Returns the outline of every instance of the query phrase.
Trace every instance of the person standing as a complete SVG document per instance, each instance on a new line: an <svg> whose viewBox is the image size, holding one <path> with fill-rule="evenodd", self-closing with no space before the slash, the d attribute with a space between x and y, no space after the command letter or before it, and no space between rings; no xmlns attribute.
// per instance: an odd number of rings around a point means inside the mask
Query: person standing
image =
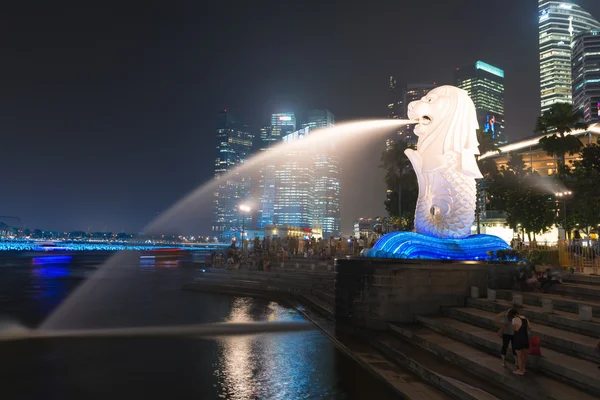
<svg viewBox="0 0 600 400"><path fill-rule="evenodd" d="M511 309L507 314L508 319L512 322L512 326L514 331L514 337L513 341L514 349L518 352L517 363L518 369L512 372L517 375L524 375L526 372L527 357L529 349L529 334L528 330L531 329L531 325L527 319L524 316L520 315L516 309Z"/></svg>
<svg viewBox="0 0 600 400"><path fill-rule="evenodd" d="M505 358L509 343L511 344L511 348L516 362L517 359L517 354L515 350L514 337L514 331L512 325L512 321L508 317L509 312L513 309L508 310L500 313L493 319L501 324L498 334L502 339L501 357L502 361L502 366L505 367Z"/></svg>

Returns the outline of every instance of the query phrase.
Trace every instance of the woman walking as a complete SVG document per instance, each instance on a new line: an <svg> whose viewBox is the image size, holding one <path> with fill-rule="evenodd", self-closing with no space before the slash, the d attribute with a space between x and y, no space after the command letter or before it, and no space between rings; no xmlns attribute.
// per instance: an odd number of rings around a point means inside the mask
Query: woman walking
<svg viewBox="0 0 600 400"><path fill-rule="evenodd" d="M526 371L527 356L529 349L529 335L528 330L531 329L531 325L527 319L524 316L520 315L516 309L511 309L507 314L508 319L511 321L514 332L514 337L513 341L514 349L518 352L517 363L518 369L512 372L517 375L524 375Z"/></svg>
<svg viewBox="0 0 600 400"><path fill-rule="evenodd" d="M498 332L498 336L502 338L502 345L501 352L502 366L505 367L505 358L508 347L511 343L511 347L515 360L517 360L517 354L515 351L514 336L514 332L511 319L508 318L508 314L513 310L511 309L508 310L500 313L494 318L496 322L500 323L502 325Z"/></svg>

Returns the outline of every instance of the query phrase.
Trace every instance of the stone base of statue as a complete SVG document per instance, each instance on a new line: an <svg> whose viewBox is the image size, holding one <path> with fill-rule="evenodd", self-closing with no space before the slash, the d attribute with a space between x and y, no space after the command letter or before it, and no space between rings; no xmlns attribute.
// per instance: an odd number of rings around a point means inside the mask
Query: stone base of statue
<svg viewBox="0 0 600 400"><path fill-rule="evenodd" d="M380 239L373 248L363 250L361 257L388 259L413 259L436 260L456 260L460 261L477 260L486 260L491 258L490 252L501 250L511 250L510 246L499 237L490 235L473 235L463 239L444 239L428 236L414 232L401 232L389 233Z"/></svg>

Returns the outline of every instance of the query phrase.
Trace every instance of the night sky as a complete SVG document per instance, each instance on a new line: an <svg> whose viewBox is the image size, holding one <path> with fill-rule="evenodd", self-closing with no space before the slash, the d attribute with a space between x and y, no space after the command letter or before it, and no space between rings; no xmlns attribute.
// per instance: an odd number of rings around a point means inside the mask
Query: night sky
<svg viewBox="0 0 600 400"><path fill-rule="evenodd" d="M328 107L339 120L385 117L389 75L394 75L399 83L429 81L451 85L453 70L480 59L502 68L506 71L506 129L510 140L530 135L539 111L537 33L537 0L376 1L268 1L74 2L8 2L0 14L0 141L0 215L18 216L30 229L136 231L192 189L213 176L215 112L224 108L255 127L267 123L270 113ZM600 19L600 1L578 0L579 4ZM380 212L382 198L364 199L365 204ZM377 165L379 154L368 154ZM343 215L346 222L360 215Z"/></svg>

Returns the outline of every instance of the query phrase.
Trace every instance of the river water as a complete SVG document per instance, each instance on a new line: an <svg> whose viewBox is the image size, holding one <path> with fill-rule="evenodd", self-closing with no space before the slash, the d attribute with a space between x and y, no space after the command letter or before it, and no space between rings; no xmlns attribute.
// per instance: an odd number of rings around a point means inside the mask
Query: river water
<svg viewBox="0 0 600 400"><path fill-rule="evenodd" d="M396 397L376 379L340 351L319 331L247 336L230 336L211 339L130 339L58 339L0 343L0 399L156 399L160 398L235 399L391 399ZM148 273L156 275L161 284L152 294L153 302L138 301L113 312L116 321L133 317L132 310L138 310L145 323L152 322L151 317L161 322L190 323L298 320L302 318L296 311L276 302L252 298L182 291L181 284L191 280L197 272L195 268L183 267L174 261L143 266ZM33 327L37 326L72 290L92 273L100 260L91 256L75 258L25 257L0 260L0 315Z"/></svg>

